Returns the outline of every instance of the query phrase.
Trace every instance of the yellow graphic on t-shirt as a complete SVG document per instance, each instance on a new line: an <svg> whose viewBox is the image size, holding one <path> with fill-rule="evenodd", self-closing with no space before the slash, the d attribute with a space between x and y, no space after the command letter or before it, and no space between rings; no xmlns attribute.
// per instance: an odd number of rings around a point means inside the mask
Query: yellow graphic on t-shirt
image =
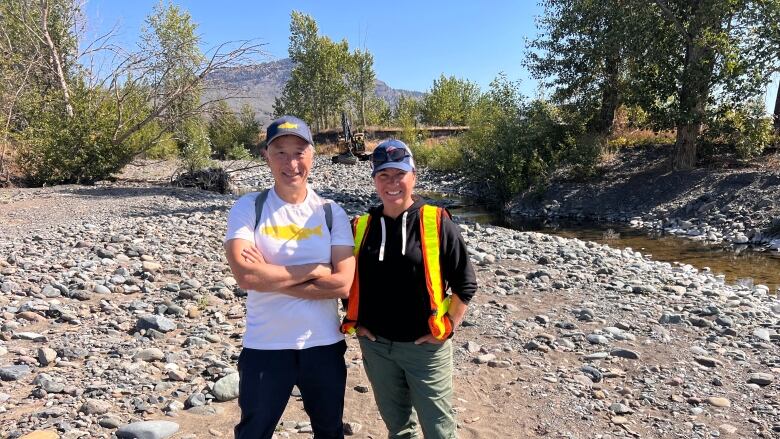
<svg viewBox="0 0 780 439"><path fill-rule="evenodd" d="M309 239L313 236L323 236L322 231L322 225L311 228L300 227L294 224L283 226L266 226L261 228L260 232L265 235L278 239L285 240L295 240L297 241Z"/></svg>

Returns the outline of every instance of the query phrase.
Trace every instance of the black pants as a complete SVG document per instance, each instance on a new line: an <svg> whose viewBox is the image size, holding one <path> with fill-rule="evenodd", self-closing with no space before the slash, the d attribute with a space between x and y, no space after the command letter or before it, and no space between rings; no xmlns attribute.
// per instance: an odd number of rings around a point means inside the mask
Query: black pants
<svg viewBox="0 0 780 439"><path fill-rule="evenodd" d="M293 386L297 385L301 393L305 410L309 415L315 439L340 439L344 437L342 420L346 379L346 368L344 360L346 344L343 340L335 344L298 350L261 350L244 348L240 355L238 365L240 380L239 406L241 410L241 421L234 429L235 439L266 439L271 438L288 402Z"/></svg>

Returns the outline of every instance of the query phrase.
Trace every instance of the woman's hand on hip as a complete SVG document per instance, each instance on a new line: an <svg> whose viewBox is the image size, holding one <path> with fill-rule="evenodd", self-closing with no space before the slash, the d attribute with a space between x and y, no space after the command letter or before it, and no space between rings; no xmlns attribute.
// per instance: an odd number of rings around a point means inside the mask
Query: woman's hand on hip
<svg viewBox="0 0 780 439"><path fill-rule="evenodd" d="M420 338L415 341L415 344L418 345L425 343L436 344L442 344L447 340L439 340L435 338L432 334L428 334Z"/></svg>
<svg viewBox="0 0 780 439"><path fill-rule="evenodd" d="M356 335L358 336L365 337L372 341L376 341L376 338L371 331L366 328L362 326L358 325L356 329Z"/></svg>

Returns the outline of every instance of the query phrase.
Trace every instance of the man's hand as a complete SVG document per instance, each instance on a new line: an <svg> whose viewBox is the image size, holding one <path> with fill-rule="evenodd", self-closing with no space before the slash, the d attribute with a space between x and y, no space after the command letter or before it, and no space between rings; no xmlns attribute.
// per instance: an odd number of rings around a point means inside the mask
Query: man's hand
<svg viewBox="0 0 780 439"><path fill-rule="evenodd" d="M295 285L283 288L280 292L296 297L306 299L322 299L347 298L354 278L355 264L355 260L352 246L331 246L332 273L328 275L319 277L310 281ZM316 269L314 273L320 273Z"/></svg>
<svg viewBox="0 0 780 439"><path fill-rule="evenodd" d="M242 249L241 255L245 261L251 264L265 263L265 259L260 252L255 246L247 246Z"/></svg>
<svg viewBox="0 0 780 439"><path fill-rule="evenodd" d="M248 264L266 264L265 260L260 251L254 246L247 246L242 249L241 255ZM315 278L319 278L329 276L332 274L332 267L328 264L305 264L308 266L313 266L314 268L312 274Z"/></svg>
<svg viewBox="0 0 780 439"><path fill-rule="evenodd" d="M281 266L265 263L262 254L255 248L252 242L241 239L232 239L225 243L226 256L232 272L238 284L242 289L266 292L280 291L284 288L291 287L330 274L330 267L319 264L309 264L289 266Z"/></svg>

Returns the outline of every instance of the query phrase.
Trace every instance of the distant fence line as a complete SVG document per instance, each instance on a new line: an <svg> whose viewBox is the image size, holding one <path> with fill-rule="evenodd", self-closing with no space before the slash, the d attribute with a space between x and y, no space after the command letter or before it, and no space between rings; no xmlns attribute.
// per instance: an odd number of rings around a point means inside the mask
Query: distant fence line
<svg viewBox="0 0 780 439"><path fill-rule="evenodd" d="M433 126L429 127L418 127L415 129L426 133L428 137L440 137L451 136L463 133L469 130L469 126ZM402 128L390 127L367 127L361 131L356 129L355 132L361 132L365 133L366 137L370 139L379 139L393 137L398 137L403 130ZM329 129L320 132L314 135L315 142L320 143L335 143L342 133L342 129Z"/></svg>

